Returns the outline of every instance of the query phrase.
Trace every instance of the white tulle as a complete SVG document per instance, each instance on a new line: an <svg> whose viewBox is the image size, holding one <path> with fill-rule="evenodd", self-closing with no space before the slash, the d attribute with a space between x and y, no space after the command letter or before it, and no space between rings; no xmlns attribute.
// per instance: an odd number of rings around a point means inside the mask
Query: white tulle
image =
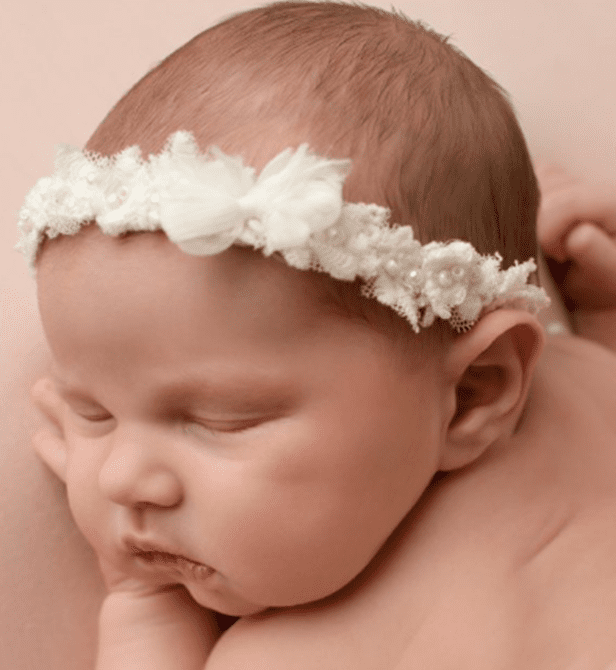
<svg viewBox="0 0 616 670"><path fill-rule="evenodd" d="M59 149L53 176L39 180L27 197L18 217L21 236L16 248L24 254L34 275L38 251L45 237L76 234L84 224L95 221L103 232L112 236L131 231L162 231L187 254L212 256L235 244L252 246L267 255L277 252L293 267L324 272L339 280L363 279L363 294L389 306L405 318L415 331L431 325L436 317L446 320L458 331L468 330L484 311L507 305L535 312L550 302L542 289L527 282L536 267L533 259L501 271L501 256L482 256L466 241L420 245L409 226L390 225L390 210L374 204L343 203L342 186L352 164L347 160L330 160L311 155L306 144L281 152L256 176L254 168L244 166L241 158L228 156L215 147L202 155L191 133L181 131L172 135L163 151L144 160L135 145L112 157L102 157L64 146Z"/></svg>

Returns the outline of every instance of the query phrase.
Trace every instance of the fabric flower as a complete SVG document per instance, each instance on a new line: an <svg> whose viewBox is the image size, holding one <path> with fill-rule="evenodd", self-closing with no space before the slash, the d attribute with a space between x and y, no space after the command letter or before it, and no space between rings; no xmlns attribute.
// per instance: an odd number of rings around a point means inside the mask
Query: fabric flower
<svg viewBox="0 0 616 670"><path fill-rule="evenodd" d="M169 156L163 155L162 162L169 162L170 178L162 186L160 213L161 226L171 240L188 253L202 255L219 253L243 237L246 224L251 223L245 236L260 241L266 255L289 248L304 245L311 234L329 227L339 218L342 206L342 184L350 163L346 161L324 161L308 154L308 147L305 143L294 153L290 148L279 154L267 164L255 181L254 169L243 166L241 159L228 157L215 147L212 152L216 160L205 161L186 144L182 137L180 160L173 160L179 148L177 142L169 147ZM194 159L189 162L184 159L189 155Z"/></svg>
<svg viewBox="0 0 616 670"><path fill-rule="evenodd" d="M447 319L451 317L453 307L458 307L458 311L466 313L464 317L470 320L475 319L481 307L479 297L472 294L472 288L477 285L477 278L476 267L479 255L469 243L461 241L455 241L447 244L439 243L430 243L424 247L424 257L423 270L426 277L424 291L430 305L435 314L443 319Z"/></svg>
<svg viewBox="0 0 616 670"><path fill-rule="evenodd" d="M160 198L159 214L161 227L170 239L187 253L195 255L209 255L219 253L233 244L241 233L245 221L253 214L240 204L240 198L246 194L254 183L254 168L244 167L241 159L227 156L215 147L211 150L214 160L210 160L198 153L198 147L189 135L182 134L170 143L166 152L159 157L157 167Z"/></svg>
<svg viewBox="0 0 616 670"><path fill-rule="evenodd" d="M279 154L265 166L253 187L239 201L240 206L260 221L260 229L263 235L265 255L305 244L310 236L332 226L340 217L343 203L342 194L343 181L350 167L350 160L325 161L309 154L307 144L302 144L295 153L288 149Z"/></svg>

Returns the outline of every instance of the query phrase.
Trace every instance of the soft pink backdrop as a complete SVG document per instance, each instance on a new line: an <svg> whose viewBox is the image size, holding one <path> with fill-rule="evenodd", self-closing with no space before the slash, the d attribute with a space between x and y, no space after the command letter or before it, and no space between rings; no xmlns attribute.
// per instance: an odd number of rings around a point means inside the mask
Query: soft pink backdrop
<svg viewBox="0 0 616 670"><path fill-rule="evenodd" d="M9 670L83 670L91 666L96 608L102 591L90 555L68 517L62 489L31 455L27 437L38 420L27 399L28 384L46 365L47 355L36 310L34 287L19 256L11 248L15 241L15 218L25 193L35 180L51 171L54 146L62 141L82 146L110 107L138 78L178 46L222 17L257 4L249 0L206 1L186 0L107 0L97 3L80 0L3 0L0 9L1 126L0 185L0 490L0 667ZM612 31L616 21L616 4L611 0L541 0L402 0L396 5L410 17L423 19L487 70L510 92L535 157L556 161L592 177L614 178L616 174L616 48ZM391 3L375 1L387 9Z"/></svg>

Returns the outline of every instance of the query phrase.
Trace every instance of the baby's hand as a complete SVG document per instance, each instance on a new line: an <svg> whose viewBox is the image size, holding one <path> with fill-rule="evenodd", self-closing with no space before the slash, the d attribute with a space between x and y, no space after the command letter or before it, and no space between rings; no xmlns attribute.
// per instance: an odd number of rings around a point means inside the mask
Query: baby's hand
<svg viewBox="0 0 616 670"><path fill-rule="evenodd" d="M98 560L100 569L106 586L109 593L123 593L132 594L136 596L145 596L168 591L174 588L179 588L179 584L168 583L162 584L151 583L140 579L124 571L120 568L103 557L99 555Z"/></svg>
<svg viewBox="0 0 616 670"><path fill-rule="evenodd" d="M109 592L102 606L99 618L99 637L96 670L134 670L141 667L151 670L202 670L209 655L220 634L214 613L198 605L181 584L152 584L129 575L102 558L98 560Z"/></svg>
<svg viewBox="0 0 616 670"><path fill-rule="evenodd" d="M616 330L616 183L587 183L569 174L560 167L541 164L535 166L542 196L537 226L537 234L549 268L562 295L564 303L572 314L576 331L580 334L612 347Z"/></svg>
<svg viewBox="0 0 616 670"><path fill-rule="evenodd" d="M536 169L542 195L537 232L539 241L547 258L549 266L569 308L573 310L602 310L616 307L616 183L586 183L572 176L559 167L539 164Z"/></svg>

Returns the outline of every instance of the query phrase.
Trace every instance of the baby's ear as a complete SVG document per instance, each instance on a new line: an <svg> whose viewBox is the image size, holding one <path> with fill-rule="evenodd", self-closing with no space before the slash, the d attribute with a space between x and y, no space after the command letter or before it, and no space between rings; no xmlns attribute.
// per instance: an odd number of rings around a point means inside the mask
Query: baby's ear
<svg viewBox="0 0 616 670"><path fill-rule="evenodd" d="M513 434L525 405L535 365L544 344L545 332L535 317L522 310L499 309L484 316L470 331L457 339L448 353L446 369L450 383L451 405L455 410L448 427L446 443L441 454L440 469L447 471L466 466L483 454L494 443Z"/></svg>
<svg viewBox="0 0 616 670"><path fill-rule="evenodd" d="M62 423L63 401L59 395L53 381L49 378L42 378L35 383L31 390L31 397L35 404L45 415L44 425L34 434L32 440L35 450L39 456L61 480L66 481L66 471L67 449Z"/></svg>

